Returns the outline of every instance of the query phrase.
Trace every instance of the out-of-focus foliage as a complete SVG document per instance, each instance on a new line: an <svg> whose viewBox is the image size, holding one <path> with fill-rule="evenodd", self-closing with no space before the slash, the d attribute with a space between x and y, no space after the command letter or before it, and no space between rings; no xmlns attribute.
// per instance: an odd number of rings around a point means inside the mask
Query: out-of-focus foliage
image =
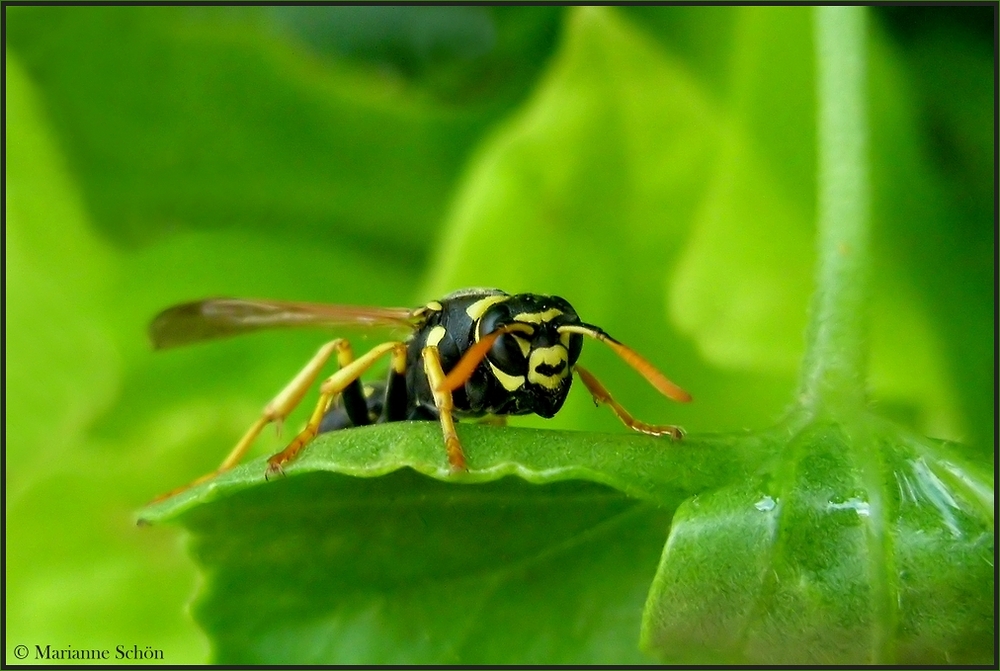
<svg viewBox="0 0 1000 671"><path fill-rule="evenodd" d="M692 433L766 428L793 402L813 277L816 140L811 18L806 8L245 8L7 7L7 230L7 661L15 644L161 647L169 664L206 662L210 645L182 610L197 580L172 528L132 528L132 512L152 496L213 468L260 408L322 342L323 334L277 333L152 355L142 337L148 318L169 303L207 295L256 296L362 304L411 305L466 284L562 294L584 315L645 354L696 396L691 406L669 406L611 354L589 345L584 359L626 406L644 420L680 422ZM874 15L869 62L874 224L871 389L874 408L919 434L959 441L966 460L989 455L993 442L992 12L963 8L892 9ZM458 648L447 631L429 643L401 637L383 657L366 656L364 635L395 602L404 621L417 606L432 620L444 612L416 597L394 602L370 592L330 625L342 636L306 661L491 661L503 657L475 629L503 630L532 594L562 590L569 613L538 613L534 631L551 624L554 639L510 659L525 662L649 662L636 648L642 607L674 504L637 502L637 493L582 483L547 484L535 490L513 480L458 490L398 472L383 484L336 479L334 493L372 486L427 497L432 530L407 540L409 554L438 539L441 511L463 510L449 496L537 497L516 519L540 537L533 510L565 532L568 546L515 565L520 606L498 592L442 621L461 622L487 603ZM621 433L614 419L577 389L563 413L544 426ZM217 660L265 661L248 653L256 644L295 646L313 631L304 625L263 641L216 641ZM688 502L670 534L677 552L685 550L696 503ZM896 503L903 524L919 530L928 520L906 513L906 493ZM713 511L760 492L721 493ZM613 544L634 549L635 565L624 571ZM593 588L615 566L613 589ZM655 587L668 594L671 576L660 574ZM586 498L578 517L564 501ZM379 335L356 333L357 350ZM282 445L267 434L259 453ZM487 507L483 526L500 524Z"/></svg>

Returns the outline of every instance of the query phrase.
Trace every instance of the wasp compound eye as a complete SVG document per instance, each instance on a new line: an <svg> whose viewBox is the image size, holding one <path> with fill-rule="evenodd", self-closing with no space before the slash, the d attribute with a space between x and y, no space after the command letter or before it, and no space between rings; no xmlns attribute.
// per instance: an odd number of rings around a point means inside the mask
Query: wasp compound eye
<svg viewBox="0 0 1000 671"><path fill-rule="evenodd" d="M581 353L583 345L583 336L575 333L565 333L561 335L561 341L568 351L569 365L572 366L576 363Z"/></svg>
<svg viewBox="0 0 1000 671"><path fill-rule="evenodd" d="M499 368L510 375L523 375L527 367L527 356L530 349L530 343L519 333L506 333L497 338L489 352L489 359Z"/></svg>
<svg viewBox="0 0 1000 671"><path fill-rule="evenodd" d="M513 321L509 307L503 303L491 306L479 320L478 330L478 334L480 338L493 332Z"/></svg>

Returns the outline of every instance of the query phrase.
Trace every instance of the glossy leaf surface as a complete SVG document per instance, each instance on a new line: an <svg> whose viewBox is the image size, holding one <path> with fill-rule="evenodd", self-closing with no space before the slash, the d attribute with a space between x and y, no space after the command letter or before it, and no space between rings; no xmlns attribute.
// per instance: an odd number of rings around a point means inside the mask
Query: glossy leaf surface
<svg viewBox="0 0 1000 671"><path fill-rule="evenodd" d="M471 469L468 474L450 475L437 427L431 423L382 426L321 436L279 481L265 483L261 459L142 511L147 522L177 516L192 533L192 552L205 569L206 584L195 606L196 617L213 638L215 658L221 663L350 664L603 662L652 661L637 650L635 637L649 581L673 508L692 492L743 473L767 445L759 438L744 445L727 437L674 444L669 439L472 426L459 427Z"/></svg>
<svg viewBox="0 0 1000 671"><path fill-rule="evenodd" d="M775 463L761 473L685 502L677 511L649 597L643 631L644 646L659 650L665 659L705 659L706 648L717 661L767 664L988 663L992 656L994 566L993 486L989 472L956 459L955 447L903 434L895 427L876 423L851 426L812 424L794 434L776 455Z"/></svg>

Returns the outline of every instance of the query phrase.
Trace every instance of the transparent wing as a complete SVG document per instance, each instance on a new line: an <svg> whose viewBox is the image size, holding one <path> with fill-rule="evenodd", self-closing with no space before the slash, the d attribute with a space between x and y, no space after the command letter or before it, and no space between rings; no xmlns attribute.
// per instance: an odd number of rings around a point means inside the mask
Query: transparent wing
<svg viewBox="0 0 1000 671"><path fill-rule="evenodd" d="M417 311L407 308L389 308L346 306L266 300L224 298L212 298L173 306L156 315L149 327L149 334L154 347L158 349L180 346L204 340L232 336L267 329L297 327L327 327L358 326L413 329L417 323Z"/></svg>

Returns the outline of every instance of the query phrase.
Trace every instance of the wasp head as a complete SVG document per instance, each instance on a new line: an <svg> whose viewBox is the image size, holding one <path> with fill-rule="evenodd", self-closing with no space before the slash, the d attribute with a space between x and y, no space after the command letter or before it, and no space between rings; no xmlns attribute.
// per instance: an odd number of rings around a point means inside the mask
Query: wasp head
<svg viewBox="0 0 1000 671"><path fill-rule="evenodd" d="M478 324L478 337L482 337L503 328L506 332L496 338L486 356L486 361L495 379L510 396L514 408L508 410L511 414L534 413L546 418L551 417L560 409L569 390L572 379L572 369L582 350L582 337L579 333L560 332L559 327L569 324L580 325L580 320L573 308L563 298L520 293L492 306L484 313Z"/></svg>

